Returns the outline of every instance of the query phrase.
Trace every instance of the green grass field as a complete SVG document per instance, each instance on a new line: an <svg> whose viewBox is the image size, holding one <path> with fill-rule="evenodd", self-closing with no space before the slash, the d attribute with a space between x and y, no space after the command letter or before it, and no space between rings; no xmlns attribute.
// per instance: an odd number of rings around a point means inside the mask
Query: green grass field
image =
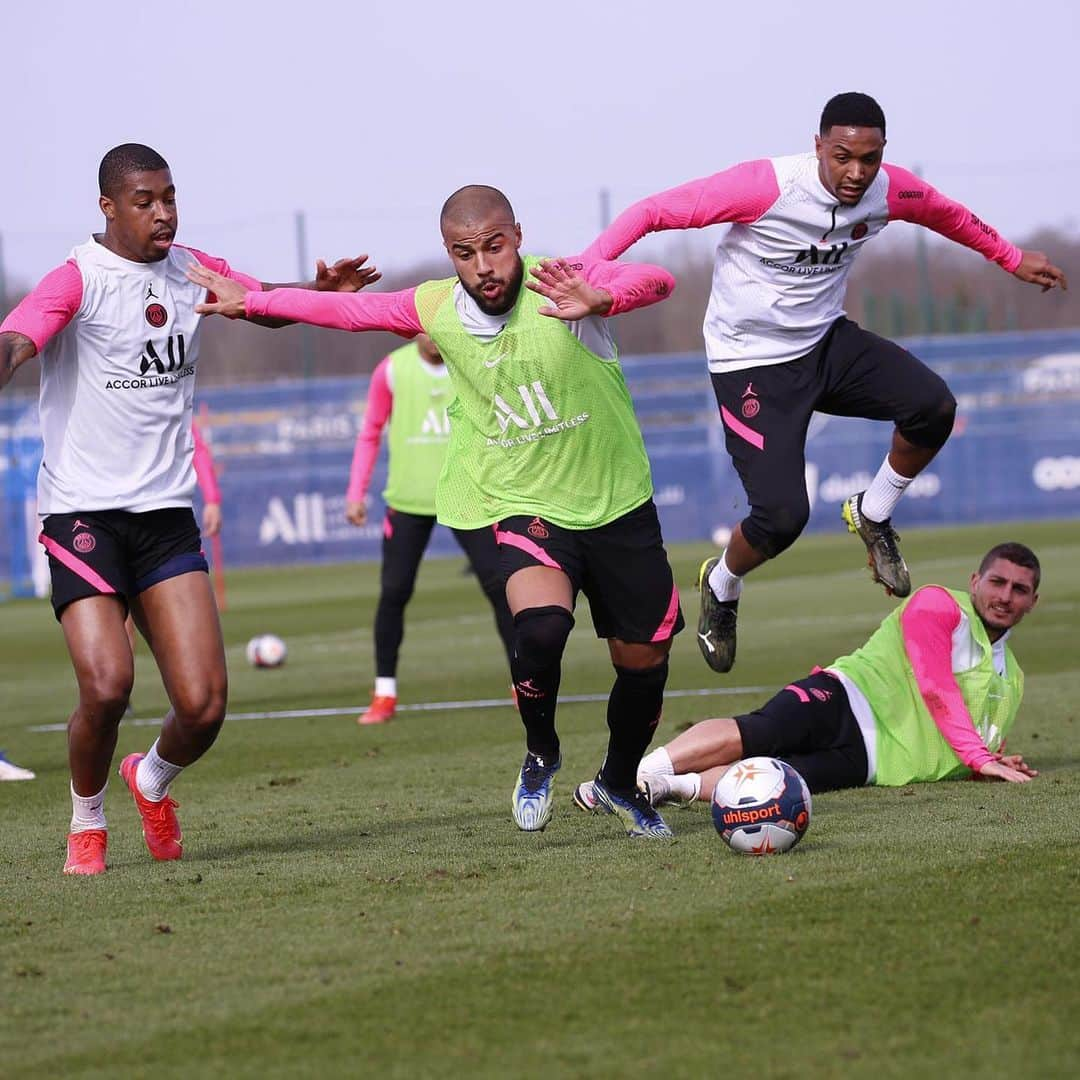
<svg viewBox="0 0 1080 1080"><path fill-rule="evenodd" d="M1012 640L1027 675L1027 696L1012 746L1044 771L1032 785L949 784L819 795L808 835L788 856L740 858L721 845L704 805L667 811L675 843L629 841L611 819L582 815L570 804L572 785L596 772L607 739L602 703L565 704L560 711L564 761L557 812L544 834L519 834L509 817L510 794L524 749L520 722L510 706L404 712L386 728L358 729L351 715L232 719L209 755L174 785L187 842L182 863L155 864L145 851L134 807L117 776L109 784L110 871L98 879L61 876L69 810L64 734L28 730L66 720L75 688L60 634L45 602L0 604L3 703L0 746L39 774L37 782L0 784L3 837L0 1075L13 1077L578 1076L602 1077L1073 1076L1080 1074L1077 947L1080 651L1080 522L906 533L903 544L916 581L962 586L981 554L997 540L1022 539L1044 562L1043 599ZM355 565L232 574L226 624L233 714L361 707L369 696L376 567ZM745 711L791 679L861 643L892 604L868 582L857 541L838 534L807 539L755 577L742 602L738 665L729 677L712 675L687 632L675 644L669 688L718 692L668 700L661 738L702 717ZM460 576L461 559L427 562L409 614L399 681L404 704L506 697L508 680L490 618L474 580ZM613 675L582 604L564 665L564 694L606 693ZM291 651L283 670L253 671L242 658L245 640L263 630L282 635ZM155 717L166 704L146 647L141 648L134 698L139 719ZM693 577L705 547L672 550L689 622L697 618ZM117 756L149 746L153 727L124 724Z"/></svg>

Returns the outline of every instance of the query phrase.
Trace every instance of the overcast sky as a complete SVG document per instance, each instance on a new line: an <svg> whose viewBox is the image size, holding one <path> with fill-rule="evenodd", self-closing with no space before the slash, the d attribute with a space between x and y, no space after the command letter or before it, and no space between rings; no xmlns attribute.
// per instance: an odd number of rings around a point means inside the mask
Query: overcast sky
<svg viewBox="0 0 1080 1080"><path fill-rule="evenodd" d="M746 159L810 150L822 104L835 92L858 89L877 96L888 118L888 160L913 168L1015 240L1043 224L1080 232L1079 5L1061 0L1030 4L1001 0L838 4L705 0L509 3L336 0L128 5L22 1L3 4L4 150L0 179L0 240L8 283L34 281L100 224L95 173L103 151L123 141L149 142L169 160L178 189L182 240L199 246L266 280L297 276L294 213L306 212L310 258L368 251L388 271L439 255L436 214L446 194L469 181L495 184L510 196L533 252L573 252L592 240L600 221L600 190L607 188L615 212L642 196Z"/></svg>

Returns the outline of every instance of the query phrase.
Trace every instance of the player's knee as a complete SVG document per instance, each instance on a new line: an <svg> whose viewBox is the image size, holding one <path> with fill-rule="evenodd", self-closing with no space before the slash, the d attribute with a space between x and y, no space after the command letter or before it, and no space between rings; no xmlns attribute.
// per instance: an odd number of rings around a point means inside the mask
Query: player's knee
<svg viewBox="0 0 1080 1080"><path fill-rule="evenodd" d="M948 440L954 425L957 407L956 399L943 381L935 394L919 407L912 419L896 425L900 435L915 446L928 449L938 449Z"/></svg>
<svg viewBox="0 0 1080 1080"><path fill-rule="evenodd" d="M85 714L107 723L119 722L127 706L133 688L134 674L130 666L122 663L114 666L99 666L89 671L81 672L78 679L81 708Z"/></svg>
<svg viewBox="0 0 1080 1080"><path fill-rule="evenodd" d="M380 592L379 605L392 608L404 609L413 595L414 587L412 583L389 583L383 585Z"/></svg>
<svg viewBox="0 0 1080 1080"><path fill-rule="evenodd" d="M544 669L560 662L570 632L574 624L572 613L557 605L523 609L514 618L514 657L532 667Z"/></svg>
<svg viewBox="0 0 1080 1080"><path fill-rule="evenodd" d="M754 507L749 518L743 522L743 533L748 543L767 558L775 558L793 544L805 528L809 520L810 508L805 493L802 498L785 504L771 507Z"/></svg>
<svg viewBox="0 0 1080 1080"><path fill-rule="evenodd" d="M635 692L643 694L662 692L666 684L669 672L669 659L665 656L661 662L650 667L638 668L631 668L616 664L615 669L618 679Z"/></svg>
<svg viewBox="0 0 1080 1080"><path fill-rule="evenodd" d="M216 734L223 722L225 716L227 700L227 686L224 680L213 680L197 686L191 686L177 696L174 706L176 720L186 731L203 736Z"/></svg>

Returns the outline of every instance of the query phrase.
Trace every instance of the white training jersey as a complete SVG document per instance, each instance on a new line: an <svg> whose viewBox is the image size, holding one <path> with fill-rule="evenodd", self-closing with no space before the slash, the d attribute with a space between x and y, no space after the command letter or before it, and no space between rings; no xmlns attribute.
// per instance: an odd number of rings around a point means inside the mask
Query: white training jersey
<svg viewBox="0 0 1080 1080"><path fill-rule="evenodd" d="M126 260L93 238L73 249L67 263L47 276L0 326L0 331L15 331L32 338L41 355L40 414L44 453L38 479L39 515L110 509L138 512L191 505L196 479L193 464L192 403L201 318L194 309L206 296L206 289L187 280L185 270L200 262L258 289L258 283L231 271L224 262L175 244L161 261L145 263Z"/></svg>

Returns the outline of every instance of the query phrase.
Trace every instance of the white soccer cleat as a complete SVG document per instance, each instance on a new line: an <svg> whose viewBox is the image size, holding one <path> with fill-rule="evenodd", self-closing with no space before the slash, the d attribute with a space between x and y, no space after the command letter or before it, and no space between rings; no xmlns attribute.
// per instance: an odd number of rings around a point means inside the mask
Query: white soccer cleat
<svg viewBox="0 0 1080 1080"><path fill-rule="evenodd" d="M13 781L30 780L35 779L35 773L31 770L20 767L9 761L4 753L0 750L0 781Z"/></svg>

